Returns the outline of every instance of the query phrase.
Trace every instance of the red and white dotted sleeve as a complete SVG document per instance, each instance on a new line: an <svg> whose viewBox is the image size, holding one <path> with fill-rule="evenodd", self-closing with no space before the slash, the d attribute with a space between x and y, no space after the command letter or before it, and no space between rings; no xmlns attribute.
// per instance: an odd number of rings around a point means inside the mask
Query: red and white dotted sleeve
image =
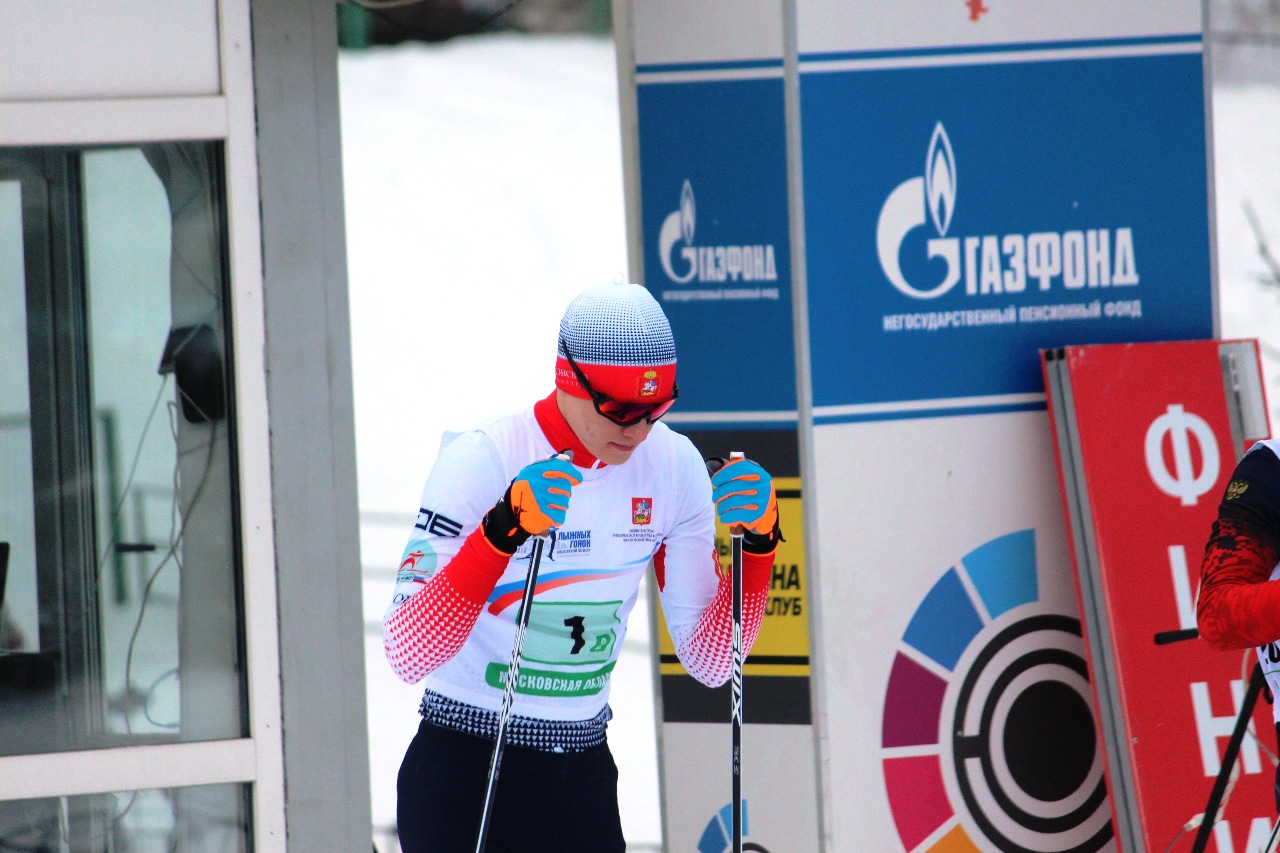
<svg viewBox="0 0 1280 853"><path fill-rule="evenodd" d="M710 687L717 687L728 681L732 673L732 586L727 575L721 575L714 597L691 632L675 640L676 652L687 672L698 681ZM748 655L760 630L766 606L774 556L772 552L768 554L743 553L743 656Z"/></svg>
<svg viewBox="0 0 1280 853"><path fill-rule="evenodd" d="M448 564L420 584L420 589L385 615L383 626L383 640L386 656L393 670L406 683L416 683L453 657L464 645L486 601L510 560L510 556L494 548L477 528L465 541L459 551Z"/></svg>

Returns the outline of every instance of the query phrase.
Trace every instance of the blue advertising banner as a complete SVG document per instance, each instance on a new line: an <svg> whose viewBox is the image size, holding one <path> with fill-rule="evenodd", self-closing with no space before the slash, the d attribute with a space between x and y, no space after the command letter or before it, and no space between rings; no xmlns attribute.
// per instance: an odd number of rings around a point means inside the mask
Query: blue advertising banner
<svg viewBox="0 0 1280 853"><path fill-rule="evenodd" d="M786 168L786 146L781 60L776 60L771 75L762 79L719 79L672 83L644 83L642 66L637 91L645 284L661 303L673 327L678 345L680 405L672 420L681 420L691 413L712 413L726 423L773 421L794 427L796 402Z"/></svg>
<svg viewBox="0 0 1280 853"><path fill-rule="evenodd" d="M885 51L845 57L800 56L810 336L816 423L903 417L902 401L944 401L947 413L996 411L1044 407L1038 348L1068 344L1212 337L1213 329L1202 62L1197 35L1094 46L1103 54L1057 58L1054 44L1037 44L1037 61L1021 61L995 47L966 49L960 66L953 51ZM910 407L912 417L927 413L927 407ZM1152 55L1160 46L1177 52Z"/></svg>
<svg viewBox="0 0 1280 853"><path fill-rule="evenodd" d="M671 319L679 346L681 402L670 418L702 447L780 448L792 428L804 500L785 523L802 538L807 646L753 664L807 668L805 673L760 672L777 682L746 693L792 714L749 725L744 774L751 815L750 846L775 849L1079 851L1117 850L1095 727L1046 405L1038 351L1065 345L1212 338L1216 330L1201 3L1196 0L1048 0L1020 4L798 0L622 0L617 4L632 261ZM668 849L724 850L717 817L726 799L703 778L722 744L719 706L664 659L662 671L664 824ZM771 605L792 598L776 568Z"/></svg>

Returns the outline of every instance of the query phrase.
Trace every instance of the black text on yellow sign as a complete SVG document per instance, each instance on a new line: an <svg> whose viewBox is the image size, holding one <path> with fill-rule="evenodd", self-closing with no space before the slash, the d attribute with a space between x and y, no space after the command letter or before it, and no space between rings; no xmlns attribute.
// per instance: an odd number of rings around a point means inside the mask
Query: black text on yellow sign
<svg viewBox="0 0 1280 853"><path fill-rule="evenodd" d="M774 479L784 540L780 543L774 557L768 602L760 632L744 665L744 674L751 676L809 676L809 649L808 602L806 592L802 504L799 477ZM674 647L660 609L658 613L659 629L660 673L664 675L683 674L683 667L676 661ZM730 536L727 526L717 525L716 542L724 572L728 573L730 561Z"/></svg>

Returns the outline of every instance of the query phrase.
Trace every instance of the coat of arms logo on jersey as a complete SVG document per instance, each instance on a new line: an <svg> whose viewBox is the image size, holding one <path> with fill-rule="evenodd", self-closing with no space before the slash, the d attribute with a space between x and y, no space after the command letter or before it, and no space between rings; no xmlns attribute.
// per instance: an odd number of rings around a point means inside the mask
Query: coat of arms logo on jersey
<svg viewBox="0 0 1280 853"><path fill-rule="evenodd" d="M652 499L647 497L632 497L632 523L635 525L646 525L650 524L652 517Z"/></svg>

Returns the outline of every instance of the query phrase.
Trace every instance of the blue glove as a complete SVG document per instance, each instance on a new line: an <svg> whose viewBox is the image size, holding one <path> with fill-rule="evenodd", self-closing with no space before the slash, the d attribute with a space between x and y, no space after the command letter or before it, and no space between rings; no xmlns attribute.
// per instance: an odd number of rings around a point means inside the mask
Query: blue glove
<svg viewBox="0 0 1280 853"><path fill-rule="evenodd" d="M511 555L532 535L540 535L561 526L564 522L573 487L582 481L573 463L558 455L528 465L520 470L502 497L482 520L483 534L494 547Z"/></svg>
<svg viewBox="0 0 1280 853"><path fill-rule="evenodd" d="M561 526L564 522L573 486L582 481L573 464L555 455L548 459L532 463L521 469L509 488L506 497L519 526L530 534L537 535Z"/></svg>
<svg viewBox="0 0 1280 853"><path fill-rule="evenodd" d="M731 525L740 525L757 534L767 536L772 535L778 522L778 513L776 497L771 477L765 469L756 462L742 458L731 459L712 476L713 497L719 522Z"/></svg>

